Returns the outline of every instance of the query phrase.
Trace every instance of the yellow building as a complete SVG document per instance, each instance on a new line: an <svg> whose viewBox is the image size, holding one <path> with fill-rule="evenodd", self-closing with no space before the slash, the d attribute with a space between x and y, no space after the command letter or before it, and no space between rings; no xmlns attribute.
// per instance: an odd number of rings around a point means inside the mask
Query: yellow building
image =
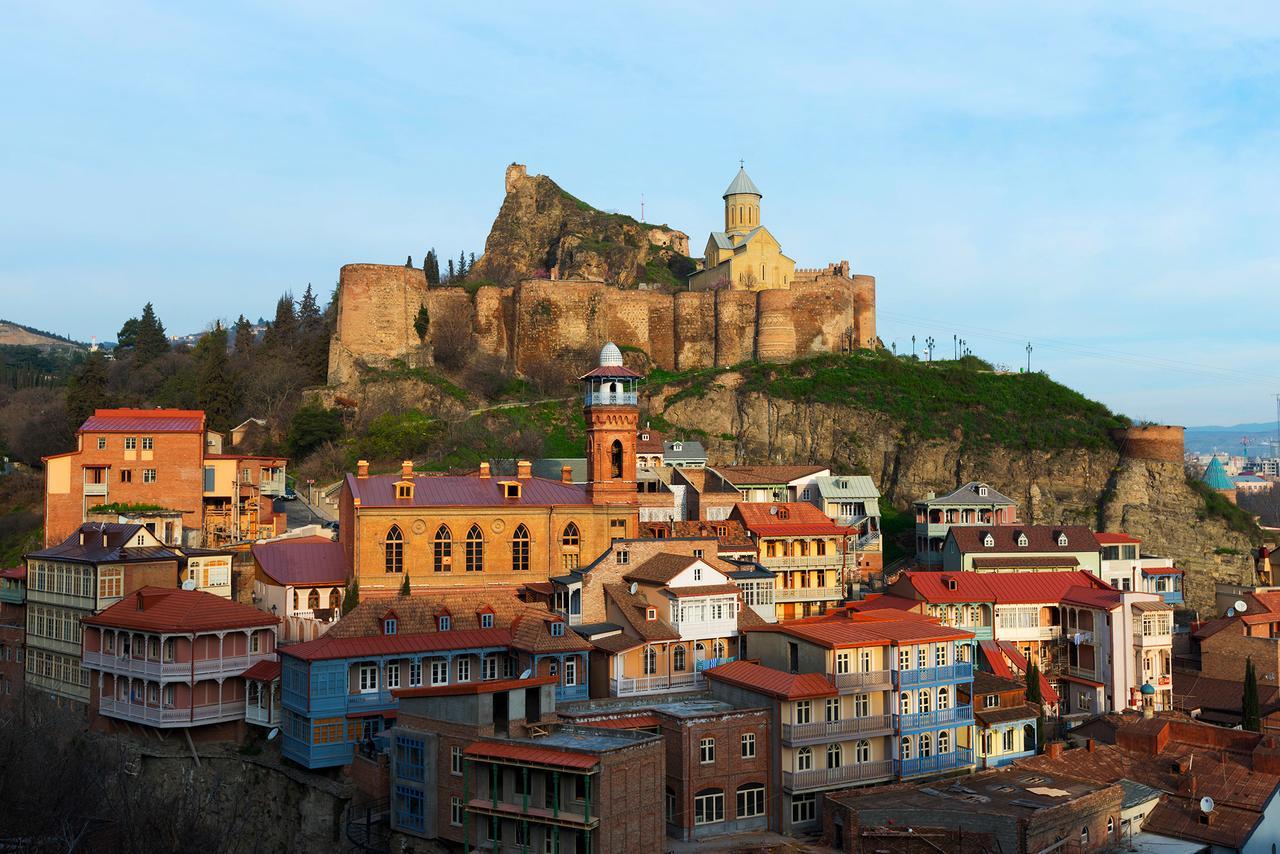
<svg viewBox="0 0 1280 854"><path fill-rule="evenodd" d="M639 376L624 367L618 347L608 343L602 351L600 366L582 378L587 429L589 483L573 484L567 471L562 481L533 477L529 461L518 461L516 477L494 477L487 462L472 476L437 476L414 472L410 461L403 463L399 475L370 475L368 463L360 462L356 474L348 474L341 490L339 536L347 561L362 590L401 589L407 575L412 589L542 582L591 562L605 551L613 540L638 536L635 476L635 447L638 417L636 386Z"/></svg>
<svg viewBox="0 0 1280 854"><path fill-rule="evenodd" d="M761 223L760 210L761 193L741 167L739 172L723 195L725 224L724 231L712 232L706 245L703 269L690 277L690 290L728 289L748 291L789 288L795 274L795 261L782 253L780 244Z"/></svg>

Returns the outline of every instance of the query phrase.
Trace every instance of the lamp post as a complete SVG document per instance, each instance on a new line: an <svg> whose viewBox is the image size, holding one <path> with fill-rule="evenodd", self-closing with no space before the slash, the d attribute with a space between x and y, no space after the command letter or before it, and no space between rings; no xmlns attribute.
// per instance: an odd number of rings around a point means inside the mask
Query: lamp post
<svg viewBox="0 0 1280 854"><path fill-rule="evenodd" d="M916 355L916 335L913 334L911 337L912 345L912 353L913 359ZM1278 411L1280 411L1280 407L1278 407Z"/></svg>
<svg viewBox="0 0 1280 854"><path fill-rule="evenodd" d="M1028 342L1026 346L1027 360L1027 373L1031 373L1031 356L1033 349L1032 343Z"/></svg>
<svg viewBox="0 0 1280 854"><path fill-rule="evenodd" d="M930 336L926 338L926 351L929 363L931 363L933 354L935 341L933 337Z"/></svg>

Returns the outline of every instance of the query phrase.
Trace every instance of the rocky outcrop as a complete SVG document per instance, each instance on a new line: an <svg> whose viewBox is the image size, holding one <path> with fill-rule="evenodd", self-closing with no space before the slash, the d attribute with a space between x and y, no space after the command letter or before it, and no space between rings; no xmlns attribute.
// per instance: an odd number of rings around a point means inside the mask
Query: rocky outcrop
<svg viewBox="0 0 1280 854"><path fill-rule="evenodd" d="M638 222L627 215L604 213L567 193L545 175L528 176L524 165L512 164L506 173L506 195L486 241L484 252L468 276L472 281L485 281L509 286L528 278L584 279L608 282L627 289L643 282L682 287L695 264L688 256L688 236L678 230Z"/></svg>

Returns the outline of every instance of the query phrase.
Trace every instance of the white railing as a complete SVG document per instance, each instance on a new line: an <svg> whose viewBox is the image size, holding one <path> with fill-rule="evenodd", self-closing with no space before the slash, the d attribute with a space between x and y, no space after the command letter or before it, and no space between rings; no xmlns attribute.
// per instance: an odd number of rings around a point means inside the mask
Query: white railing
<svg viewBox="0 0 1280 854"><path fill-rule="evenodd" d="M893 776L893 760L878 760L867 762L846 764L836 768L818 769L793 772L783 772L783 788L794 791L882 779Z"/></svg>
<svg viewBox="0 0 1280 854"><path fill-rule="evenodd" d="M694 620L681 621L675 620L671 621L672 628L679 632L682 640L698 640L731 637L737 634L737 621L736 616L716 621L704 620L700 621ZM732 610L733 606L726 606L726 610Z"/></svg>
<svg viewBox="0 0 1280 854"><path fill-rule="evenodd" d="M774 602L820 601L844 599L844 589L840 586L819 587L774 588Z"/></svg>
<svg viewBox="0 0 1280 854"><path fill-rule="evenodd" d="M106 496L108 493L108 482L97 483L85 482L83 491L86 496Z"/></svg>
<svg viewBox="0 0 1280 854"><path fill-rule="evenodd" d="M839 690L855 689L886 689L892 687L892 670L877 670L866 672L840 673L829 676Z"/></svg>
<svg viewBox="0 0 1280 854"><path fill-rule="evenodd" d="M866 534L858 538L854 545L855 550L864 550L869 546L879 541L880 534L877 530Z"/></svg>
<svg viewBox="0 0 1280 854"><path fill-rule="evenodd" d="M766 556L759 558L759 562L768 569L775 571L779 570L800 569L822 569L830 571L838 571L843 563L843 556L839 554L826 554L828 555Z"/></svg>
<svg viewBox="0 0 1280 854"><path fill-rule="evenodd" d="M611 694L615 696L625 696L673 690L694 690L702 687L705 681L703 674L698 672L680 674L614 678L610 680Z"/></svg>
<svg viewBox="0 0 1280 854"><path fill-rule="evenodd" d="M281 710L279 705L269 709L265 707L253 706L251 705L246 707L244 715L246 722L266 726L271 726L278 725L281 719Z"/></svg>
<svg viewBox="0 0 1280 854"><path fill-rule="evenodd" d="M85 666L114 673L152 677L189 678L193 670L192 662L166 662L102 652L86 651L83 655L83 662ZM270 654L255 654L251 655L197 660L194 664L194 673L198 676L213 674L235 675L258 661L271 658Z"/></svg>
<svg viewBox="0 0 1280 854"><path fill-rule="evenodd" d="M622 405L635 406L638 402L638 392L620 392L616 393L596 392L587 392L584 396L584 405Z"/></svg>
<svg viewBox="0 0 1280 854"><path fill-rule="evenodd" d="M100 699L99 712L104 715L157 726L177 726L221 722L239 719L244 716L243 700L234 700L219 704L208 704L185 708L152 706L104 697Z"/></svg>
<svg viewBox="0 0 1280 854"><path fill-rule="evenodd" d="M893 729L892 715L871 715L871 716L847 718L835 721L824 721L805 724L782 724L781 737L784 742L825 741L836 741L877 732L887 732Z"/></svg>

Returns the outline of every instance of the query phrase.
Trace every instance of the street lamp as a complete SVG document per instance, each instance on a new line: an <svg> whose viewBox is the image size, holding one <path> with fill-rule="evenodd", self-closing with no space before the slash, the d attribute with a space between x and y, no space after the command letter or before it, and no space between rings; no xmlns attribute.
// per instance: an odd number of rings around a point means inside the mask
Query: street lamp
<svg viewBox="0 0 1280 854"><path fill-rule="evenodd" d="M1031 373L1031 356L1033 349L1032 343L1028 342L1026 346L1027 360L1027 373Z"/></svg>
<svg viewBox="0 0 1280 854"><path fill-rule="evenodd" d="M926 351L929 363L930 362L931 364L935 341L934 337L930 336L926 338Z"/></svg>

